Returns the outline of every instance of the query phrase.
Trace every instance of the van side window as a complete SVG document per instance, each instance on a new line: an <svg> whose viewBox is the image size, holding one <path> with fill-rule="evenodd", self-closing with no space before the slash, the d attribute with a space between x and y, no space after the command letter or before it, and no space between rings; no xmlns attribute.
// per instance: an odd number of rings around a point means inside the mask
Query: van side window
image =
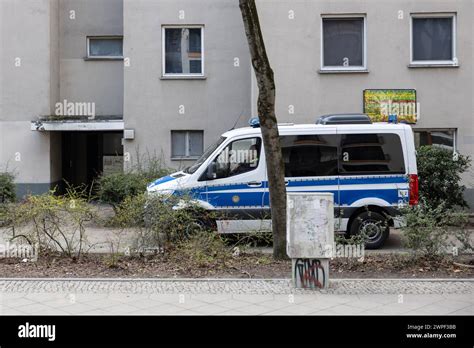
<svg viewBox="0 0 474 348"><path fill-rule="evenodd" d="M400 137L395 134L343 134L341 137L341 152L339 172L343 175L362 174L405 174L405 169L403 153Z"/></svg>
<svg viewBox="0 0 474 348"><path fill-rule="evenodd" d="M217 157L214 162L215 164L215 175L214 179L221 179L249 172L256 169L259 163L261 147L261 139L257 137L253 138L249 138L237 140L230 143Z"/></svg>
<svg viewBox="0 0 474 348"><path fill-rule="evenodd" d="M329 176L338 175L337 135L298 135L294 136L281 136L280 141L285 169L285 177Z"/></svg>

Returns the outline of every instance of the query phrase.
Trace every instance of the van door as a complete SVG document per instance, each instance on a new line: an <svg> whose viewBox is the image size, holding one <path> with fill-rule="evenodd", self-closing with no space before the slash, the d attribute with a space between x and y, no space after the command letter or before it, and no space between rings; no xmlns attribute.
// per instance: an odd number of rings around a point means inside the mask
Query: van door
<svg viewBox="0 0 474 348"><path fill-rule="evenodd" d="M248 219L258 218L262 210L263 197L265 184L265 161L262 149L262 142L260 137L249 137L234 140L225 147L210 165L212 166L212 178L208 178L206 182L208 201L216 210L224 212L229 217L245 220Z"/></svg>
<svg viewBox="0 0 474 348"><path fill-rule="evenodd" d="M334 129L326 128L322 134L312 134L284 135L280 137L280 141L285 169L285 180L287 187L287 192L329 192L334 194L334 203L336 208L339 204L338 152L338 142L335 127ZM264 205L269 205L269 196L267 192L264 198Z"/></svg>

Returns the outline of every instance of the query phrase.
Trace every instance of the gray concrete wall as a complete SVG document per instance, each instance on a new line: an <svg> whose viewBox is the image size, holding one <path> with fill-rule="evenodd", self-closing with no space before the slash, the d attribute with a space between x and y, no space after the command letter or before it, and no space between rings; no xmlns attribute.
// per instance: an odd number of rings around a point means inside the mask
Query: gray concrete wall
<svg viewBox="0 0 474 348"><path fill-rule="evenodd" d="M321 114L363 111L363 90L373 88L412 88L417 90L417 100L421 106L421 119L414 128L457 128L457 145L459 152L474 157L473 61L473 29L474 15L473 2L468 0L438 1L434 0L412 1L388 0L384 1L370 0L336 2L332 1L270 1L258 0L257 4L269 59L275 74L277 95L276 104L277 117L280 122L313 122ZM319 74L321 47L321 14L365 14L367 18L367 57L368 73L341 73ZM460 64L459 68L409 68L410 58L410 12L457 12L457 56ZM464 182L471 190L474 186L474 176L472 170L464 176ZM257 99L257 89L253 88L253 100ZM289 113L289 105L294 105L294 114ZM290 11L294 11L294 19L289 18ZM403 19L398 18L399 11L403 11ZM255 103L252 112L256 114ZM472 191L467 196L472 197Z"/></svg>
<svg viewBox="0 0 474 348"><path fill-rule="evenodd" d="M1 41L0 60L0 170L7 169L15 173L20 196L30 188L32 192L39 192L61 179L61 138L59 133L40 133L30 131L30 121L38 118L38 116L54 114L56 103L65 99L72 101L96 103L96 115L123 115L123 61L85 61L86 51L86 36L91 35L123 35L122 0L99 0L95 1L81 0L1 0L0 5L0 37ZM16 58L21 59L21 65L15 67ZM75 19L70 18L70 11L75 11Z"/></svg>
<svg viewBox="0 0 474 348"><path fill-rule="evenodd" d="M60 0L50 0L49 8L50 14L50 30L49 35L50 57L50 110L54 112L56 103L60 98L60 65L59 36L60 35L59 20L61 14L60 11Z"/></svg>
<svg viewBox="0 0 474 348"><path fill-rule="evenodd" d="M29 122L39 116L54 113L54 103L64 100L96 102L96 115L124 115L126 128L135 129L135 140L125 142L125 151L136 161L136 151L155 153L163 158L167 165L177 167L189 165L189 161L171 161L171 130L204 130L204 146L208 145L233 125L239 115L244 114L237 126L245 125L249 116L256 115L257 90L254 81L240 12L237 0L0 0L0 170L7 165L17 173L17 183L45 186L60 179L60 136L46 133L30 132ZM421 119L415 128L458 128L457 146L460 152L474 157L474 71L472 65L474 58L474 6L471 0L436 1L379 0L346 1L274 0L270 1L258 0L257 4L270 61L275 72L277 91L277 115L280 122L313 122L318 115L336 112L362 112L362 91L369 88L415 88L421 107ZM367 33L368 73L320 74L321 14L339 14L364 13L367 17ZM457 35L459 68L409 68L409 24L411 12L457 12ZM162 79L162 25L204 25L205 79ZM130 67L124 67L122 61L85 61L87 35L124 35L124 55L130 59ZM470 171L463 180L471 190L467 195L474 198L474 174ZM16 57L21 58L21 67L15 67ZM185 106L185 114L179 114L180 105ZM399 11L403 11L404 19L398 19ZM289 113L289 105L294 106L294 114ZM233 66L237 57L240 67ZM74 10L75 20L69 17ZM288 17L293 10L294 20Z"/></svg>
<svg viewBox="0 0 474 348"><path fill-rule="evenodd" d="M23 1L9 0L1 0L0 5L0 25L2 29L2 37L0 54L2 66L0 83L2 88L0 121L29 121L41 114L46 114L50 112L50 17L49 0L27 0ZM16 58L21 59L21 66L15 66Z"/></svg>
<svg viewBox="0 0 474 348"><path fill-rule="evenodd" d="M16 175L16 182L20 184L31 183L42 185L50 183L50 142L49 135L30 131L30 121L34 119L39 115L50 113L53 94L57 94L57 88L51 85L52 77L57 82L56 73L50 68L57 51L51 41L51 34L57 31L56 17L57 0L27 0L23 1L3 0L0 3L0 37L1 41L0 62L0 170L8 169Z"/></svg>
<svg viewBox="0 0 474 348"><path fill-rule="evenodd" d="M87 36L123 36L123 0L60 0L60 8L59 46L60 52L60 101L66 100L76 102L96 102L96 116L123 115L123 61L84 60L87 55ZM75 18L71 20L71 11L74 11Z"/></svg>
<svg viewBox="0 0 474 348"><path fill-rule="evenodd" d="M135 129L135 140L125 142L125 152L130 153L133 162L137 148L142 152L149 151L163 157L167 165L177 167L190 165L184 162L171 161L171 130L204 130L204 147L215 141L220 134L232 127L239 115L243 113L240 125L245 124L250 114L250 63L247 44L245 39L243 25L237 1L229 0L177 1L155 0L124 0L124 55L130 58L130 67L125 67L124 78L124 113L125 127ZM205 70L205 79L197 80L162 80L162 25L174 25L176 24L204 24ZM234 58L240 59L240 67L234 67ZM180 105L185 106L185 114L179 114ZM185 19L179 19L179 11L184 11Z"/></svg>

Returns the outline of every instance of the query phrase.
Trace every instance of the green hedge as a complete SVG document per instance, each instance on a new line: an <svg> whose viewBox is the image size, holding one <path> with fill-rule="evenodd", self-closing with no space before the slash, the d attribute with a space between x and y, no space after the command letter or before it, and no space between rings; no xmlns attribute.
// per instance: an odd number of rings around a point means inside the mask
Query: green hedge
<svg viewBox="0 0 474 348"><path fill-rule="evenodd" d="M140 173L117 173L104 176L101 177L98 182L98 194L99 198L102 202L111 204L115 207L125 200L126 197L136 196L137 195L145 192L149 179Z"/></svg>
<svg viewBox="0 0 474 348"><path fill-rule="evenodd" d="M0 203L5 203L14 202L16 199L15 186L14 181L14 177L12 174L3 172L4 173L0 173Z"/></svg>
<svg viewBox="0 0 474 348"><path fill-rule="evenodd" d="M469 157L458 154L453 154L453 152L448 150L433 146L422 146L417 151L417 162L419 181L419 188L420 196L429 206L436 207L443 204L446 209L457 207L468 207L467 203L464 199L463 195L465 186L461 184L461 175L468 170L471 164Z"/></svg>

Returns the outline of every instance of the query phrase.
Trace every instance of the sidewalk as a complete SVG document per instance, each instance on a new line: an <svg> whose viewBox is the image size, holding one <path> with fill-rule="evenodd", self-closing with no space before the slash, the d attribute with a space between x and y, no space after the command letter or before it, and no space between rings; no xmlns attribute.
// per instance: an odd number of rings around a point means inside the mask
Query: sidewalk
<svg viewBox="0 0 474 348"><path fill-rule="evenodd" d="M169 279L165 280L145 279L132 280L124 279L78 279L74 280L56 279L0 279L0 315L7 315L165 315L424 315L474 315L474 280L353 280L347 279L332 280L330 288L323 291L293 290L290 279L265 280L195 280Z"/></svg>

